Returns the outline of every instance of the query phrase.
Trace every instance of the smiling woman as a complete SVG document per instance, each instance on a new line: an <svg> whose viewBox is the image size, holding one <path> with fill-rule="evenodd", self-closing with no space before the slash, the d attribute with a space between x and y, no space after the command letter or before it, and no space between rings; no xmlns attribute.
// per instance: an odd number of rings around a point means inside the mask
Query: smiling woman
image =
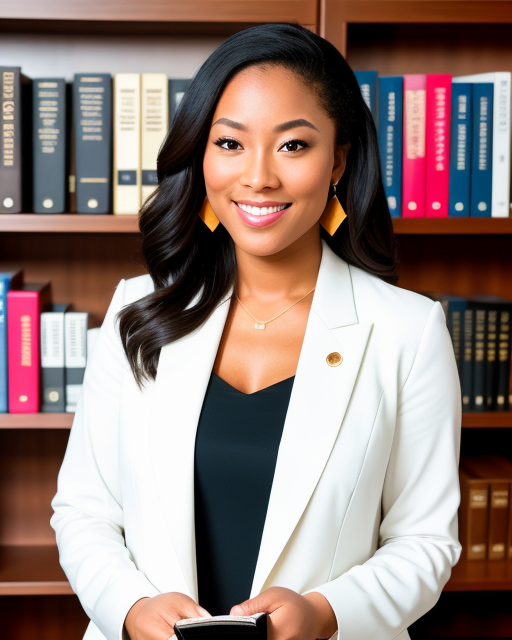
<svg viewBox="0 0 512 640"><path fill-rule="evenodd" d="M457 538L458 476L461 419L460 386L452 347L441 304L395 286L396 248L381 177L376 130L352 70L334 46L303 27L271 23L244 30L227 39L200 68L182 102L158 158L158 188L141 210L140 225L149 274L119 283L90 359L53 506L52 525L56 531L62 566L91 620L85 640L168 640L178 619L268 612L268 640L335 638L342 640L409 640L407 628L435 604L462 550Z"/></svg>

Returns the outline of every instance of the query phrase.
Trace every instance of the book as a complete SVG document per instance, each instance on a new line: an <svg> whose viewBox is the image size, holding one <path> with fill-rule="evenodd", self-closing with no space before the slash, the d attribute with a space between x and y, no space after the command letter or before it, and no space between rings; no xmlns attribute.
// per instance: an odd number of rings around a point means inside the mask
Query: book
<svg viewBox="0 0 512 640"><path fill-rule="evenodd" d="M11 289L19 289L23 283L23 273L20 269L16 271L0 272L0 413L8 413L8 382L7 319L7 292Z"/></svg>
<svg viewBox="0 0 512 640"><path fill-rule="evenodd" d="M180 79L170 78L168 87L169 109L169 127L171 127L176 113L187 90L192 79Z"/></svg>
<svg viewBox="0 0 512 640"><path fill-rule="evenodd" d="M404 74L403 79L404 101L403 132L403 159L402 178L403 182L402 201L402 218L425 218L426 159L426 100L427 78L426 74Z"/></svg>
<svg viewBox="0 0 512 640"><path fill-rule="evenodd" d="M389 209L392 217L400 217L402 209L402 166L403 144L403 76L379 76L378 81L378 136L382 178Z"/></svg>
<svg viewBox="0 0 512 640"><path fill-rule="evenodd" d="M468 411L473 409L473 392L474 386L473 382L474 362L474 308L466 307L463 317L462 341L461 358L461 382L462 406L464 411Z"/></svg>
<svg viewBox="0 0 512 640"><path fill-rule="evenodd" d="M256 640L267 640L267 635L268 613L264 612L261 612L246 616L219 615L206 618L202 617L186 618L177 621L174 626L174 630L177 640L193 640L202 638L216 640L221 640L226 637L232 640L248 640L252 638Z"/></svg>
<svg viewBox="0 0 512 640"><path fill-rule="evenodd" d="M448 217L449 189L451 102L451 96L452 76L448 74L427 74L426 83L426 183L425 216L433 218Z"/></svg>
<svg viewBox="0 0 512 640"><path fill-rule="evenodd" d="M493 143L493 118L492 114L493 104L493 85L486 83L473 85L473 137L471 181L470 215L474 217L491 217L492 209L493 159L492 147Z"/></svg>
<svg viewBox="0 0 512 640"><path fill-rule="evenodd" d="M64 316L68 308L68 304L51 304L46 306L41 314L41 389L42 395L41 412L65 412L66 405L65 396L65 350L64 327Z"/></svg>
<svg viewBox="0 0 512 640"><path fill-rule="evenodd" d="M74 75L73 92L73 118L75 157L75 171L76 209L78 214L106 214L111 212L112 158L112 83L110 74L94 74L80 73Z"/></svg>
<svg viewBox="0 0 512 640"><path fill-rule="evenodd" d="M66 388L66 412L75 412L82 388L87 356L87 335L88 313L84 312L68 312L64 313L65 341L65 366Z"/></svg>
<svg viewBox="0 0 512 640"><path fill-rule="evenodd" d="M378 71L368 70L370 71L354 71L357 80L360 88L361 94L372 115L376 127L378 123L378 93L377 89L378 79Z"/></svg>
<svg viewBox="0 0 512 640"><path fill-rule="evenodd" d="M510 213L510 179L511 163L510 159L511 147L511 72L492 72L486 73L453 77L453 83L468 82L473 83L473 88L482 83L493 83L493 99L492 116L493 120L492 141L492 202L491 213L492 217L508 217Z"/></svg>
<svg viewBox="0 0 512 640"><path fill-rule="evenodd" d="M33 80L33 130L32 134L33 146L33 212L38 213L64 213L66 206L66 85L63 78L38 78Z"/></svg>
<svg viewBox="0 0 512 640"><path fill-rule="evenodd" d="M32 80L23 74L20 67L0 66L0 152L1 156L0 167L0 213L17 213L30 211L32 204L32 163L31 159L32 147L32 128L31 124L32 112Z"/></svg>
<svg viewBox="0 0 512 640"><path fill-rule="evenodd" d="M66 82L66 176L66 210L70 213L77 213L76 188L76 157L75 134L75 127L73 113L73 92L74 82Z"/></svg>
<svg viewBox="0 0 512 640"><path fill-rule="evenodd" d="M461 458L460 463L461 467L473 475L489 483L489 498L487 556L487 560L505 560L507 555L507 544L510 497L510 484L512 480L512 465L507 469L505 465L507 461L499 456L493 455L481 455L477 456L469 456Z"/></svg>
<svg viewBox="0 0 512 640"><path fill-rule="evenodd" d="M449 202L448 215L452 217L466 217L470 215L470 196L471 174L472 146L473 123L472 108L472 83L452 83L451 132L449 182Z"/></svg>
<svg viewBox="0 0 512 640"><path fill-rule="evenodd" d="M7 294L8 371L9 383L8 405L9 413L35 413L39 411L40 401L40 316L43 306L50 302L50 283L37 283L35 284L25 284L18 290L10 290Z"/></svg>
<svg viewBox="0 0 512 640"><path fill-rule="evenodd" d="M497 387L496 406L498 410L509 410L510 406L510 379L511 357L511 348L512 344L511 333L511 309L506 307L499 309L498 314L499 325L498 332L498 360Z"/></svg>
<svg viewBox="0 0 512 640"><path fill-rule="evenodd" d="M489 482L481 478L464 467L461 459L459 469L461 500L458 512L458 534L462 549L460 560L464 561L487 560L489 497Z"/></svg>
<svg viewBox="0 0 512 640"><path fill-rule="evenodd" d="M141 73L118 73L113 76L113 85L114 105L113 109L114 131L113 145L114 149L113 168L113 214L138 214L141 204L141 167L140 150L141 116Z"/></svg>
<svg viewBox="0 0 512 640"><path fill-rule="evenodd" d="M168 96L168 78L166 74L152 73L142 73L141 78L141 160L142 182L141 200L143 204L153 192L158 184L157 173L157 159L160 148L168 130L168 107L169 103Z"/></svg>

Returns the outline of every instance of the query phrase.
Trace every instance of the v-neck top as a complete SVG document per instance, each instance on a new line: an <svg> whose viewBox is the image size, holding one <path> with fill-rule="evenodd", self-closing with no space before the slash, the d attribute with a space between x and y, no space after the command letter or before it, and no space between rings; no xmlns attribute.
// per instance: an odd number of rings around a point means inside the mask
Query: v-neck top
<svg viewBox="0 0 512 640"><path fill-rule="evenodd" d="M295 375L251 394L241 392L212 372L206 392L198 424L195 445L194 474L194 495L196 550L199 604L213 615L227 615L232 607L249 598L253 581L283 427Z"/></svg>

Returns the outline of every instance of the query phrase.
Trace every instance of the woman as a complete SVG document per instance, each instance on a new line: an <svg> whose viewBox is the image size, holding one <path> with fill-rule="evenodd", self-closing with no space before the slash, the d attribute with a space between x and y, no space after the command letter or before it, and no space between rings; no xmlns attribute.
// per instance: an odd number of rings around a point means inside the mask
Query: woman
<svg viewBox="0 0 512 640"><path fill-rule="evenodd" d="M56 532L62 566L91 620L86 639L167 640L178 618L268 611L270 640L339 637L344 640L410 638L406 628L435 604L462 550L457 538L458 474L461 416L460 389L452 347L440 303L395 286L395 243L381 179L375 127L350 67L332 45L300 26L271 24L250 28L229 38L209 57L192 82L158 157L159 188L141 212L140 224L149 274L119 283L86 371L83 390L60 475L51 524Z"/></svg>

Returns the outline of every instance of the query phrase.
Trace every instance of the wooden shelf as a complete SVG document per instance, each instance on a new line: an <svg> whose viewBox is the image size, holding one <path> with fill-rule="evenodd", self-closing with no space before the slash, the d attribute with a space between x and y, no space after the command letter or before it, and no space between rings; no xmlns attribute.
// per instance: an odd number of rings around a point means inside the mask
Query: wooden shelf
<svg viewBox="0 0 512 640"><path fill-rule="evenodd" d="M41 595L74 594L59 563L57 546L53 545L43 546L0 546L0 596L11 595Z"/></svg>
<svg viewBox="0 0 512 640"><path fill-rule="evenodd" d="M444 587L444 591L473 591L512 590L512 561L471 561L467 562L459 562L452 570L452 574L449 581Z"/></svg>
<svg viewBox="0 0 512 640"><path fill-rule="evenodd" d="M33 413L29 414L0 414L0 429L70 429L74 418L74 413Z"/></svg>
<svg viewBox="0 0 512 640"><path fill-rule="evenodd" d="M496 411L494 412L465 412L462 416L462 428L512 428L512 411Z"/></svg>
<svg viewBox="0 0 512 640"><path fill-rule="evenodd" d="M394 233L406 235L432 235L445 234L456 235L503 234L512 234L512 218L444 218L440 219L422 218L418 219L398 218L393 218Z"/></svg>
<svg viewBox="0 0 512 640"><path fill-rule="evenodd" d="M0 214L0 232L53 232L76 233L138 233L138 215L119 215L108 214L102 215L76 214L27 214Z"/></svg>
<svg viewBox="0 0 512 640"><path fill-rule="evenodd" d="M78 214L36 214L25 213L21 214L0 214L0 232L33 232L82 233L139 233L138 215L114 215L110 214L100 215ZM396 234L405 235L495 235L512 234L512 218L457 218L435 219L413 219L393 218L393 225Z"/></svg>

